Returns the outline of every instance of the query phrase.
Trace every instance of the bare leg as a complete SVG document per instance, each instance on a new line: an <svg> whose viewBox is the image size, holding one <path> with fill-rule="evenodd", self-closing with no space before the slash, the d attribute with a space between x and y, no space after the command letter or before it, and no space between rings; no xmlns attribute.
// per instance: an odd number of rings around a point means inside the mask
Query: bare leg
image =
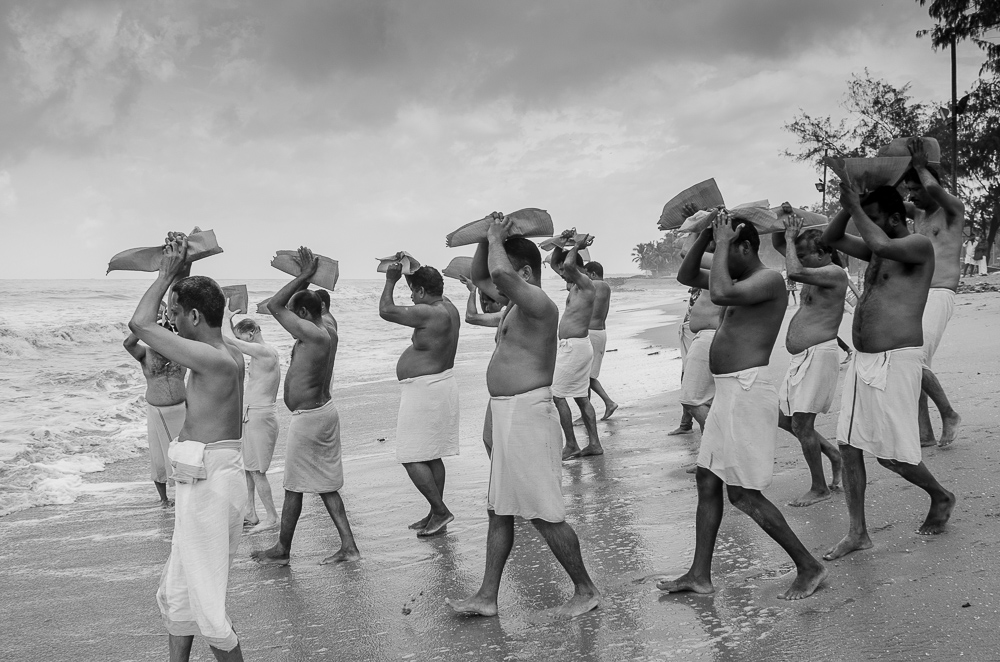
<svg viewBox="0 0 1000 662"><path fill-rule="evenodd" d="M922 390L919 397L918 404L918 425L921 447L927 447L934 446L936 442L929 413L927 394Z"/></svg>
<svg viewBox="0 0 1000 662"><path fill-rule="evenodd" d="M464 600L446 599L446 603L455 611L461 614L476 616L496 616L498 612L497 599L502 573L513 545L514 537L514 517L496 515L492 510L488 510L489 520L485 571L481 586L477 593Z"/></svg>
<svg viewBox="0 0 1000 662"><path fill-rule="evenodd" d="M823 453L834 453L830 460L834 467L834 482L839 482L841 467L840 452L814 429L815 413L795 412L790 420L793 433L799 441L811 476L811 487L805 494L791 501L788 505L797 507L808 506L831 498L831 492L824 477L822 457Z"/></svg>
<svg viewBox="0 0 1000 662"><path fill-rule="evenodd" d="M574 585L574 594L566 603L554 609L546 610L545 615L558 620L570 619L588 612L599 607L601 603L601 595L588 574L583 561L578 538L571 526L565 522L552 523L539 519L533 519L532 523L546 541L556 558L569 575Z"/></svg>
<svg viewBox="0 0 1000 662"><path fill-rule="evenodd" d="M559 414L560 422L566 441L562 454L562 459L567 459L580 451L573 429L572 416L569 406L565 398L553 397L553 401Z"/></svg>
<svg viewBox="0 0 1000 662"><path fill-rule="evenodd" d="M264 472L255 471L253 472L248 472L248 477L252 480L265 511L265 519L249 531L249 533L256 533L273 529L277 526L278 517L273 498L271 487Z"/></svg>
<svg viewBox="0 0 1000 662"><path fill-rule="evenodd" d="M601 455L605 453L599 438L596 423L596 413L588 398L584 397L578 397L574 399L580 409L585 428L588 435L588 446L585 448L571 455L571 457L580 457Z"/></svg>
<svg viewBox="0 0 1000 662"><path fill-rule="evenodd" d="M607 393L597 378L590 378L590 384L591 388L602 400L605 406L605 412L601 419L602 420L608 420L618 407L617 403L610 399Z"/></svg>
<svg viewBox="0 0 1000 662"><path fill-rule="evenodd" d="M696 471L698 502L696 513L696 547L692 565L688 572L675 580L662 580L657 583L657 588L669 592L678 592L713 593L715 589L711 580L711 566L717 535L723 515L723 481L710 471L699 466Z"/></svg>
<svg viewBox="0 0 1000 662"><path fill-rule="evenodd" d="M188 662L189 659L194 637L193 635L182 636L168 635L169 649L169 658L170 662Z"/></svg>
<svg viewBox="0 0 1000 662"><path fill-rule="evenodd" d="M929 397L934 403L942 417L942 434L938 445L942 447L948 446L956 439L961 421L961 417L953 408L939 381L932 371L925 367L923 370L921 386L922 390L921 394L922 412L929 419L929 414L927 410L927 398ZM921 434L921 443L923 446L923 434Z"/></svg>
<svg viewBox="0 0 1000 662"><path fill-rule="evenodd" d="M160 501L160 505L163 507L168 507L173 505L173 502L167 497L167 484L164 482L160 482L154 481L154 485L157 491Z"/></svg>
<svg viewBox="0 0 1000 662"><path fill-rule="evenodd" d="M831 560L839 558L855 551L872 548L873 544L867 532L864 503L867 478L863 453L860 449L841 444L839 448L843 461L843 476L845 496L850 521L848 534L824 555L824 559Z"/></svg>
<svg viewBox="0 0 1000 662"><path fill-rule="evenodd" d="M356 544L347 516L343 501L338 492L321 493L321 498L337 529L341 539L341 549L335 554L322 560L320 564L324 564L359 560L361 556Z"/></svg>
<svg viewBox="0 0 1000 662"><path fill-rule="evenodd" d="M730 501L734 506L748 515L774 540L779 544L795 563L798 575L787 591L777 597L788 600L803 599L813 594L828 574L826 568L807 550L788 525L780 511L759 491L730 485L727 489Z"/></svg>
<svg viewBox="0 0 1000 662"><path fill-rule="evenodd" d="M484 419L483 438L484 445L487 451L488 457L492 456L493 439L492 426L492 414L491 405L488 405Z"/></svg>
<svg viewBox="0 0 1000 662"><path fill-rule="evenodd" d="M239 643L230 651L223 651L214 647L210 646L210 648L217 660L224 662L243 662L244 659L242 653L240 644Z"/></svg>
<svg viewBox="0 0 1000 662"><path fill-rule="evenodd" d="M251 471L244 471L247 486L248 496L247 498L248 508L247 514L244 519L244 523L255 526L259 524L259 519L256 510L254 479Z"/></svg>
<svg viewBox="0 0 1000 662"><path fill-rule="evenodd" d="M266 550L259 550L251 553L251 558L265 565L287 565L290 558L290 550L296 526L302 510L303 494L286 490L282 509L278 541L274 546Z"/></svg>
<svg viewBox="0 0 1000 662"><path fill-rule="evenodd" d="M705 425L710 409L710 404L705 404L703 405L699 405L691 406L690 411L692 417L699 425L701 432L704 432Z"/></svg>
<svg viewBox="0 0 1000 662"><path fill-rule="evenodd" d="M878 463L896 473L911 483L926 491L931 499L931 505L926 519L917 532L922 535L933 535L942 533L955 505L955 496L940 485L927 468L923 462L916 465L908 464L892 460L886 460L879 458Z"/></svg>
<svg viewBox="0 0 1000 662"><path fill-rule="evenodd" d="M436 459L426 462L416 462L403 464L411 480L430 505L430 513L425 519L410 525L411 529L418 528L417 524L424 523L419 528L418 536L424 537L444 532L448 523L455 518L443 501L443 492L445 480L445 469L442 459Z"/></svg>
<svg viewBox="0 0 1000 662"><path fill-rule="evenodd" d="M693 420L690 412L682 404L682 415L678 428L667 433L668 436L671 436L691 433L693 430Z"/></svg>

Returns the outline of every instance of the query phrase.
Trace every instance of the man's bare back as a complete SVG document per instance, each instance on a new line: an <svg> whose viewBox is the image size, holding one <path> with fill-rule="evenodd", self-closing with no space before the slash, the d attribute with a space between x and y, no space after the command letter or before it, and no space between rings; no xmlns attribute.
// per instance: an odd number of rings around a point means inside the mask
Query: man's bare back
<svg viewBox="0 0 1000 662"><path fill-rule="evenodd" d="M593 282L596 292L589 328L591 330L604 330L606 327L606 320L609 313L611 296L611 289L609 285L602 280L595 279Z"/></svg>
<svg viewBox="0 0 1000 662"><path fill-rule="evenodd" d="M284 385L284 403L290 411L315 409L330 400L330 383L336 356L337 338L331 327L320 323L307 322L314 325L321 334L304 341L298 338L293 347L290 364L286 373Z"/></svg>
<svg viewBox="0 0 1000 662"><path fill-rule="evenodd" d="M914 227L917 233L927 237L934 247L935 261L935 271L930 284L931 288L957 289L961 273L961 256L963 240L964 218L949 223L945 210L940 207L930 213L914 209Z"/></svg>

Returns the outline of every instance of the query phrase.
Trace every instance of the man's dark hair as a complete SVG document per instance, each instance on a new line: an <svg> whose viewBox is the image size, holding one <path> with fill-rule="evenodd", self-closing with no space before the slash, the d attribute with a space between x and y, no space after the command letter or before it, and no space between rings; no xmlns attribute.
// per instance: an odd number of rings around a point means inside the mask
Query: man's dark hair
<svg viewBox="0 0 1000 662"><path fill-rule="evenodd" d="M903 223L906 219L906 211L903 199L896 188L889 186L880 186L867 194L860 202L862 207L876 204L882 213L888 218L894 214L898 214Z"/></svg>
<svg viewBox="0 0 1000 662"><path fill-rule="evenodd" d="M210 328L221 328L226 301L225 295L217 282L207 276L189 276L176 281L173 286L173 291L177 298L177 303L186 313L197 308Z"/></svg>
<svg viewBox="0 0 1000 662"><path fill-rule="evenodd" d="M922 186L922 182L915 168L911 168L903 175L903 182L916 183ZM941 184L941 177L936 168L929 165L925 167L931 174L937 182L939 184Z"/></svg>
<svg viewBox="0 0 1000 662"><path fill-rule="evenodd" d="M541 255L539 250L535 243L522 236L513 236L504 241L504 249L512 266L515 270L519 270L526 265L532 268L532 272L536 278L541 278Z"/></svg>
<svg viewBox="0 0 1000 662"><path fill-rule="evenodd" d="M314 291L316 295L320 300L324 307L328 310L330 309L331 301L330 295L328 291L324 289L318 289Z"/></svg>
<svg viewBox="0 0 1000 662"><path fill-rule="evenodd" d="M823 231L815 228L805 230L796 238L795 243L796 247L801 246L809 250L816 252L822 252L830 255L832 263L839 267L843 267L838 252L822 241Z"/></svg>
<svg viewBox="0 0 1000 662"><path fill-rule="evenodd" d="M554 249L550 257L550 265L554 269L564 264L569 251L568 249L562 248L557 246ZM577 252L576 259L576 265L578 269L585 269L583 259Z"/></svg>
<svg viewBox="0 0 1000 662"><path fill-rule="evenodd" d="M604 278L604 273L603 266L599 262L595 261L591 261L586 263L584 267L586 271L595 274L600 278Z"/></svg>
<svg viewBox="0 0 1000 662"><path fill-rule="evenodd" d="M740 243L745 241L749 242L751 247L756 254L759 250L760 244L760 238L756 227L747 219L737 215L730 218L731 226L734 230L741 224L744 226L736 237L735 242Z"/></svg>
<svg viewBox="0 0 1000 662"><path fill-rule="evenodd" d="M432 296L443 296L444 284L443 278L438 270L431 266L425 265L420 267L411 274L407 275L406 279L411 288L416 289L423 288L426 294Z"/></svg>
<svg viewBox="0 0 1000 662"><path fill-rule="evenodd" d="M253 319L245 318L237 323L234 327L234 331L238 333L247 333L252 334L259 331L259 325Z"/></svg>
<svg viewBox="0 0 1000 662"><path fill-rule="evenodd" d="M320 318L322 314L322 307L320 298L315 291L303 290L294 294L289 302L287 308L294 312L301 308L305 309L312 319Z"/></svg>

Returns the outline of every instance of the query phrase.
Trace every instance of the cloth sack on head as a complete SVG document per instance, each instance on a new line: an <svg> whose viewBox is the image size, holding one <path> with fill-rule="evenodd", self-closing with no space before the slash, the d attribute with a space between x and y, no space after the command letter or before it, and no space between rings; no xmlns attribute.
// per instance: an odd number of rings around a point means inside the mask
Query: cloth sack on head
<svg viewBox="0 0 1000 662"><path fill-rule="evenodd" d="M163 252L163 245L159 246L128 249L113 256L109 262L107 273L116 270L154 272L159 270ZM213 230L193 232L187 236L188 244L186 262L191 262L203 259L224 251L218 244Z"/></svg>
<svg viewBox="0 0 1000 662"><path fill-rule="evenodd" d="M525 208L506 215L505 217L512 220L513 226L509 236L540 237L549 237L555 234L551 217L546 210L535 208ZM446 236L446 246L453 247L476 244L487 239L488 228L492 221L490 215L462 226Z"/></svg>
<svg viewBox="0 0 1000 662"><path fill-rule="evenodd" d="M412 255L404 251L397 253L397 254L382 258L375 258L379 260L377 271L381 273L386 273L390 264L398 262L402 265L402 274L406 275L410 275L420 268L420 263Z"/></svg>
<svg viewBox="0 0 1000 662"><path fill-rule="evenodd" d="M339 278L339 265L337 261L321 255L316 255L319 261L319 265L315 274L309 278L308 282L328 290L333 291ZM298 276L301 271L297 261L298 251L279 250L272 259L271 266L289 275Z"/></svg>
<svg viewBox="0 0 1000 662"><path fill-rule="evenodd" d="M709 179L688 188L671 198L665 205L661 214L658 224L659 230L669 230L681 228L687 218L682 209L689 204L693 204L700 210L724 206L725 202L719 189L714 179Z"/></svg>

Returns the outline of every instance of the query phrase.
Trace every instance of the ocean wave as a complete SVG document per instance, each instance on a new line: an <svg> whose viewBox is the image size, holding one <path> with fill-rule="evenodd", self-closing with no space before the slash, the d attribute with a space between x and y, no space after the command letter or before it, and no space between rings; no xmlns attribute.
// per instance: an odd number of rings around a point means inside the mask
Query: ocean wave
<svg viewBox="0 0 1000 662"><path fill-rule="evenodd" d="M129 333L127 324L123 322L81 322L31 329L19 329L0 324L0 355L12 357L21 357L37 355L38 350L76 345L104 344L122 341Z"/></svg>

